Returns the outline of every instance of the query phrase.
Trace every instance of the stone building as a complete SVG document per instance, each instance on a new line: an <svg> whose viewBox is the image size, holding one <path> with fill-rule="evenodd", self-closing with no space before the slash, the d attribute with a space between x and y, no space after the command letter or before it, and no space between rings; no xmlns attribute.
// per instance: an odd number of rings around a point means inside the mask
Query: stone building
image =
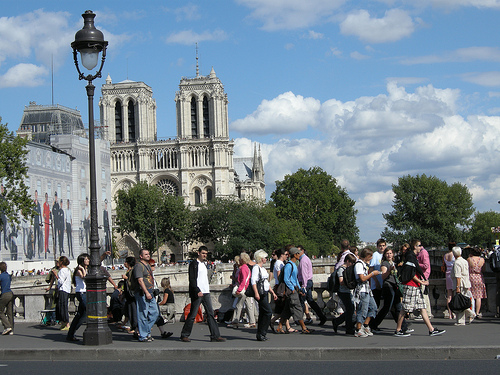
<svg viewBox="0 0 500 375"><path fill-rule="evenodd" d="M89 219L90 179L89 152L89 142L79 111L59 105L39 105L31 101L25 108L17 134L31 140L27 145L26 165L28 169L27 178L25 182L37 208L37 214L31 221L21 216L21 225L7 222L0 234L0 241L5 245L0 247L0 260L23 261L25 269L31 269L29 263L52 260L63 254L71 260L76 259L79 254L88 252L89 228L86 224ZM111 197L110 160L110 145L108 141L96 138L96 177L98 201L98 219L100 240L104 250L105 240L111 234L103 229L106 214L109 218L106 201Z"/></svg>
<svg viewBox="0 0 500 375"><path fill-rule="evenodd" d="M195 78L181 78L178 91L175 96L176 108L176 123L177 137L169 139L161 139L157 137L156 106L152 88L144 83L127 80L114 84L109 76L102 88L102 96L100 100L101 124L107 131L107 137L111 145L111 167L112 197L119 189L126 189L139 181L146 181L162 188L165 193L182 197L187 205L194 206L205 203L217 197L232 197L265 199L264 171L260 149L255 148L254 155L247 158L233 158L234 141L229 138L228 113L228 99L221 81L212 69L208 76L200 76L198 70ZM118 247L134 247L134 239L127 236L118 240ZM186 254L187 250L178 246L168 251L182 257Z"/></svg>

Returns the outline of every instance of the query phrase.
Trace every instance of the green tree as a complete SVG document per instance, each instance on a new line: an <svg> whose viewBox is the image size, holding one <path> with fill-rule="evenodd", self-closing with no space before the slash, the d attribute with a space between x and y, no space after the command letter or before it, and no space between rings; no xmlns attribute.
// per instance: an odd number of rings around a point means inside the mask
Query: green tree
<svg viewBox="0 0 500 375"><path fill-rule="evenodd" d="M434 176L422 175L413 176L409 175L399 178L398 184L392 186L395 196L393 202L393 211L383 215L387 225L381 236L391 242L399 244L414 238L420 239L425 246L441 246L452 240L458 242L463 240L463 228L469 224L471 215L474 211L472 197L467 187L459 183L454 183L450 185Z"/></svg>
<svg viewBox="0 0 500 375"><path fill-rule="evenodd" d="M27 177L28 169L26 162L26 157L29 151L26 149L27 140L18 136L15 136L14 133L8 130L7 124L1 124L2 119L0 116L0 180L2 184L2 188L0 194L0 212L6 217L9 222L19 224L20 220L19 213L22 213L26 218L30 218L35 214L33 201L29 195L28 188L25 183ZM0 225L4 223L0 215Z"/></svg>
<svg viewBox="0 0 500 375"><path fill-rule="evenodd" d="M491 228L500 226L500 213L493 211L487 211L485 212L476 212L470 228L467 234L467 242L473 245L478 245L488 247L495 243L496 236L492 233Z"/></svg>
<svg viewBox="0 0 500 375"><path fill-rule="evenodd" d="M186 241L189 237L191 224L190 224L191 215L182 198L165 194L160 188L155 185L150 185L145 182L140 182L127 190L122 190L118 191L115 197L116 205L116 218L120 233L134 233L139 240L142 247L154 252L157 250L156 243L160 246L167 241Z"/></svg>
<svg viewBox="0 0 500 375"><path fill-rule="evenodd" d="M276 181L276 189L271 195L271 203L276 209L277 217L291 221L297 221L303 229L306 237L311 241L310 250L314 250L323 255L328 254L334 244L340 244L341 239L347 239L352 243L357 243L359 230L356 224L356 217L357 211L354 207L355 201L350 198L345 190L339 186L334 178L318 167L313 167L308 170L300 169L292 175L286 175L283 181Z"/></svg>
<svg viewBox="0 0 500 375"><path fill-rule="evenodd" d="M255 201L238 200L229 198L217 198L203 205L193 213L193 232L192 239L204 242L213 242L215 247L215 253L216 257L221 257L224 255L231 257L238 254L242 251L254 251L261 248L268 249L270 244L271 230L264 220L262 220L261 213L264 207L263 202Z"/></svg>

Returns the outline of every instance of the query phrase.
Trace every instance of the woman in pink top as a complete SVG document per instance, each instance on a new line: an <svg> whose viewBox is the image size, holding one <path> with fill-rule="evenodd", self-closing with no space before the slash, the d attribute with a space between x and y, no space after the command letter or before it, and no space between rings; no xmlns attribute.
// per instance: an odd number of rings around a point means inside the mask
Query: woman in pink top
<svg viewBox="0 0 500 375"><path fill-rule="evenodd" d="M249 255L245 253L241 253L239 261L240 265L237 281L238 287L234 295L238 300L233 315L232 323L227 326L229 328L238 328L240 317L244 306L246 306L246 311L249 318L249 323L252 328L256 326L255 318L255 314L251 313L248 308L245 304L246 296L245 292L247 291L250 282L251 272L248 266L250 259Z"/></svg>

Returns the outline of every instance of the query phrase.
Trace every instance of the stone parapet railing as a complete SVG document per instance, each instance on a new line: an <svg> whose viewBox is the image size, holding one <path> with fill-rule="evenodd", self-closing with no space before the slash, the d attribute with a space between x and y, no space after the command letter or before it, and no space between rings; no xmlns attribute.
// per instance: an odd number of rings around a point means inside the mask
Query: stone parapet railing
<svg viewBox="0 0 500 375"><path fill-rule="evenodd" d="M51 308L53 301L52 293L46 291L40 286L35 287L19 288L13 289L15 296L15 309L16 315L15 319L27 322L40 322L42 317L40 312ZM432 279L430 283L429 293L432 306L432 312L434 316L442 317L446 310L446 300L445 279ZM232 308L233 298L231 295L231 287L227 284L212 284L210 287L213 308L224 312ZM314 285L315 290L313 294L320 307L325 309L327 315L332 313L332 311L335 307L335 302L331 298L330 294L326 289L326 282L315 282ZM483 302L483 311L485 315L494 315L496 307L495 303L496 285L496 279L493 277L486 278L487 290L489 298ZM177 319L179 319L186 305L190 302L187 285L174 287L176 309ZM76 312L75 295L71 293L69 303L69 310L71 315ZM113 291L112 287L107 289L108 301L109 297Z"/></svg>

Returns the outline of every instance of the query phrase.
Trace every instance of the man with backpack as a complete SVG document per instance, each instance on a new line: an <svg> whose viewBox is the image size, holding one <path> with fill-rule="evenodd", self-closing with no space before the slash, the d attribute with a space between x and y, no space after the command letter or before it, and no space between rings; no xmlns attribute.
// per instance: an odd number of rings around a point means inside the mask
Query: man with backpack
<svg viewBox="0 0 500 375"><path fill-rule="evenodd" d="M286 297L285 306L278 327L278 332L282 332L282 324L288 319L293 316L293 317L300 325L302 330L301 333L308 334L314 331L306 327L303 318L304 312L300 301L299 294L305 295L305 290L300 288L298 277L298 270L295 262L298 261L302 253L298 248L293 247L289 249L290 261L286 264L282 270L283 274L283 280L286 285Z"/></svg>
<svg viewBox="0 0 500 375"><path fill-rule="evenodd" d="M346 325L346 335L354 335L355 332L353 319L354 309L354 305L352 300L351 289L347 286L345 277L344 276L345 270L349 267L353 268L353 267L356 262L356 257L352 254L347 254L344 258L344 262L334 273L335 282L334 283L333 291L337 292L338 296L342 302L345 311L338 317L333 319L333 328L335 333L337 333L338 326L345 321Z"/></svg>

